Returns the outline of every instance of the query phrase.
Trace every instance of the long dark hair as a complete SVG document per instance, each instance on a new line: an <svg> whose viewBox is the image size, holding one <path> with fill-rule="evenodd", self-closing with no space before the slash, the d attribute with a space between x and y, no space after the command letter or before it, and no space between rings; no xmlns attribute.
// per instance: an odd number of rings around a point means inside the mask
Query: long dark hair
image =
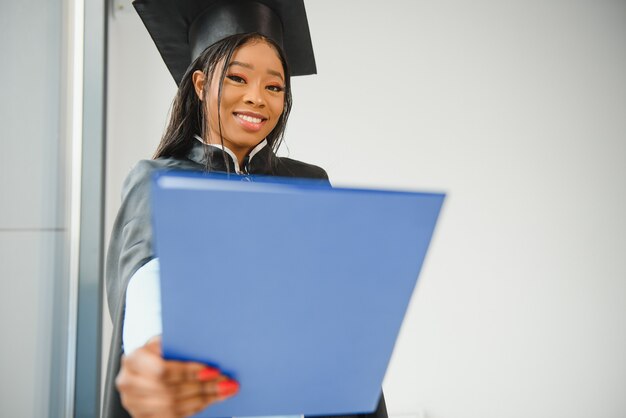
<svg viewBox="0 0 626 418"><path fill-rule="evenodd" d="M208 47L188 68L181 81L172 105L168 124L153 158L167 157L180 158L185 158L193 146L195 141L194 136L200 134L205 139L209 133L205 108L196 93L192 79L193 73L197 70L203 71L205 78L204 95L203 100L207 100L210 83L220 63L224 62L219 80L217 111L218 115L218 131L220 135L220 142L223 143L220 114L223 83L232 57L237 48L252 41L263 41L272 45L277 52L282 64L285 75L285 83L284 106L283 111L275 127L266 138L269 145L275 153L282 143L288 117L291 109L292 101L289 70L283 51L276 43L260 34L256 33L231 35ZM208 158L205 169L210 170ZM227 154L222 152L224 160ZM205 152L209 148L205 146Z"/></svg>

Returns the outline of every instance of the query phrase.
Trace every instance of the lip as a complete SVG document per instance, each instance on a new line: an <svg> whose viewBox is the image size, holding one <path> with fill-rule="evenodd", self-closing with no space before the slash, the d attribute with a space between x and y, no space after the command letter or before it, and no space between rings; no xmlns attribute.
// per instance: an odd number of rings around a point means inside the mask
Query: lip
<svg viewBox="0 0 626 418"><path fill-rule="evenodd" d="M234 111L233 114L234 119L238 122L240 126L247 131L256 132L262 129L267 120L267 117L261 114L253 112L247 111ZM249 121L239 117L240 115L254 118L262 120L260 123Z"/></svg>

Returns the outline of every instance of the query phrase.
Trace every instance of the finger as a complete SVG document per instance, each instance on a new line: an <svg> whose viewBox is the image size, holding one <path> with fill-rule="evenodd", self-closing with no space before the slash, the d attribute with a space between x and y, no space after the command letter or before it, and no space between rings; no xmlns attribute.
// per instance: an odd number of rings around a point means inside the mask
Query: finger
<svg viewBox="0 0 626 418"><path fill-rule="evenodd" d="M177 407L176 411L181 413L183 416L187 416L195 414L203 410L212 404L223 401L235 395L239 390L239 383L233 380L227 379L217 383L211 382L204 385L204 393L199 394L185 398L180 398L176 400Z"/></svg>
<svg viewBox="0 0 626 418"><path fill-rule="evenodd" d="M208 382L190 382L177 385L174 390L174 395L177 400L180 400L197 396L208 396L227 397L232 396L239 391L239 383L223 376L219 380Z"/></svg>
<svg viewBox="0 0 626 418"><path fill-rule="evenodd" d="M171 361L167 360L165 365L165 369L163 375L163 380L168 383L173 384L186 382L207 381L223 380L225 378L219 369L200 363L188 361Z"/></svg>
<svg viewBox="0 0 626 418"><path fill-rule="evenodd" d="M240 384L235 380L231 379L227 379L216 383L217 391L217 395L221 397L229 397L233 396L238 393L240 389Z"/></svg>
<svg viewBox="0 0 626 418"><path fill-rule="evenodd" d="M174 391L174 395L177 400L186 399L192 397L207 395L217 395L217 390L214 382L191 382L177 385Z"/></svg>
<svg viewBox="0 0 626 418"><path fill-rule="evenodd" d="M225 378L222 374L220 370L214 367L206 366L197 373L196 378L199 381L204 381L202 382L218 380Z"/></svg>

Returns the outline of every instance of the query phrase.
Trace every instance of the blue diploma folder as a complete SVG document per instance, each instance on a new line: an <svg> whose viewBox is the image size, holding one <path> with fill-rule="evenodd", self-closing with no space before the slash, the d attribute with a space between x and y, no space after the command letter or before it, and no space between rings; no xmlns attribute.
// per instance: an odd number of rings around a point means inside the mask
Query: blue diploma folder
<svg viewBox="0 0 626 418"><path fill-rule="evenodd" d="M247 178L165 172L156 175L153 181L153 217L157 255L160 259L164 356L169 359L194 360L217 366L240 382L240 392L235 397L211 406L197 416L203 417L230 417L280 415L336 415L372 412L377 406L386 369L406 310L431 239L444 197L440 194L333 188L321 183L270 178Z"/></svg>

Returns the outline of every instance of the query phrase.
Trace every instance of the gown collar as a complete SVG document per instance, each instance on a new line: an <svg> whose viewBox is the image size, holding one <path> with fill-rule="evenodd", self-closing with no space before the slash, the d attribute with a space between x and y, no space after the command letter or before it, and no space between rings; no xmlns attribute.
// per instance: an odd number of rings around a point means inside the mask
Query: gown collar
<svg viewBox="0 0 626 418"><path fill-rule="evenodd" d="M265 139L252 149L248 156L242 162L238 161L237 156L228 148L219 144L206 144L199 135L195 135L195 141L188 155L188 158L198 164L208 166L210 171L216 171L233 172L239 174L271 174L271 161L273 154ZM225 153L227 166L225 164L223 152ZM208 158L209 164L206 164Z"/></svg>

